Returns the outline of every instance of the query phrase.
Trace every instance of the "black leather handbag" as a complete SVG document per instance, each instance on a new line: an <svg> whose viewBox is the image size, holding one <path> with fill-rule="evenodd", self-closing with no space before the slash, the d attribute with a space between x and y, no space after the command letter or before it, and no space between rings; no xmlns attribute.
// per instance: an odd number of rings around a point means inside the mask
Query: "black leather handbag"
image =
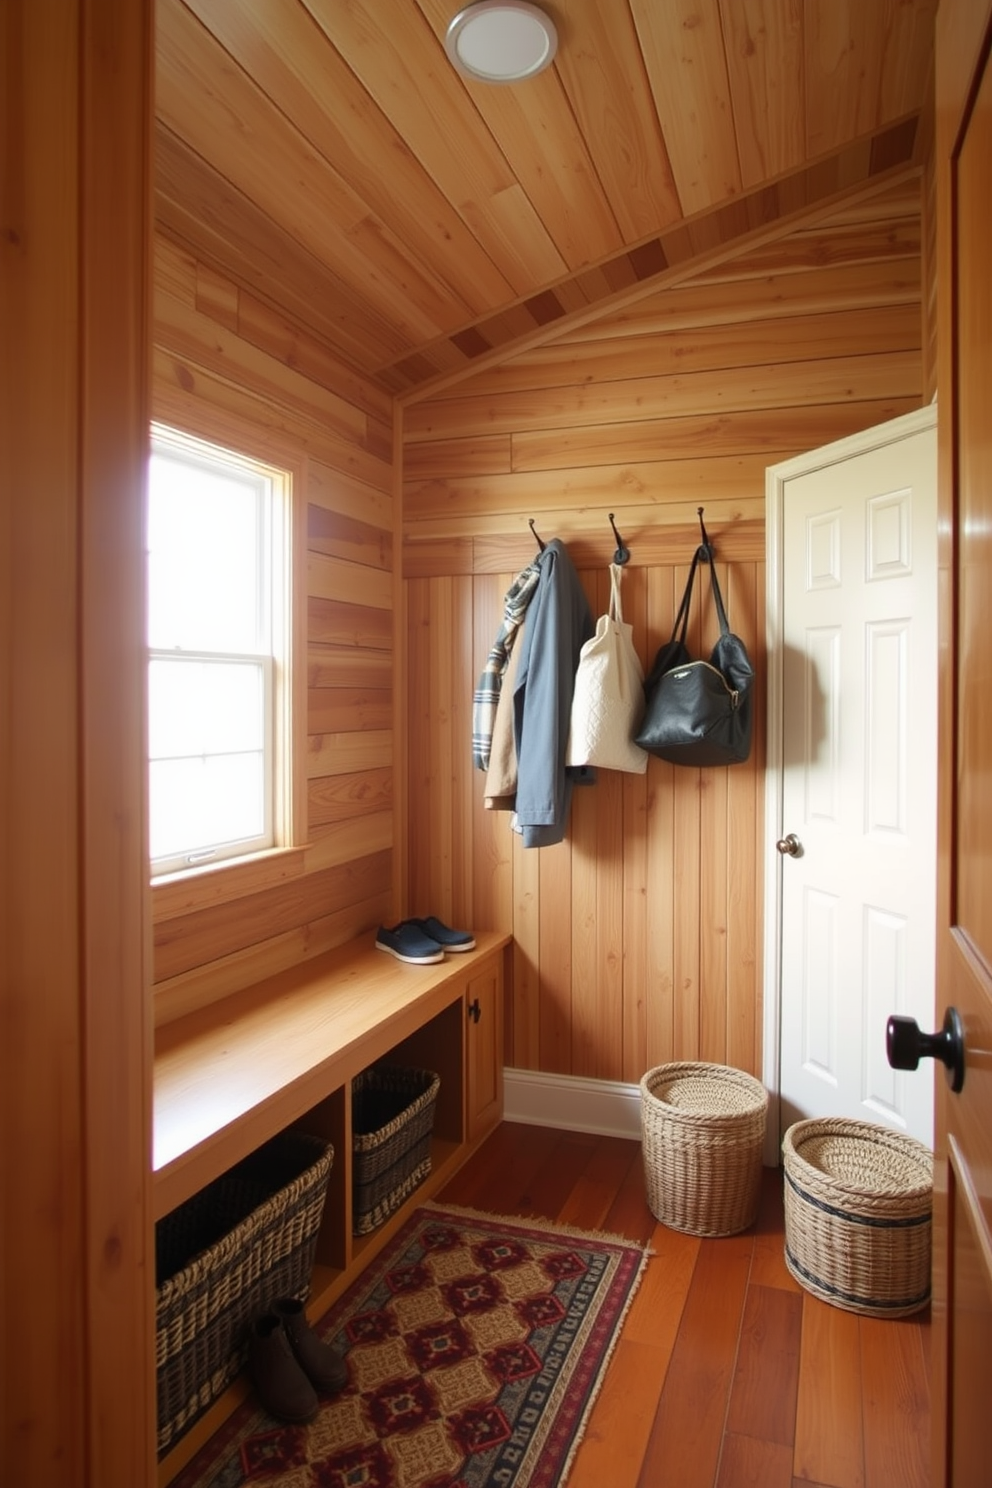
<svg viewBox="0 0 992 1488"><path fill-rule="evenodd" d="M647 752L676 764L695 767L712 767L744 762L750 753L752 729L752 687L755 676L743 641L730 631L709 542L705 542L696 550L670 640L659 649L645 684L645 713L635 742ZM708 565L712 593L720 625L720 635L708 660L693 660L685 641L694 582L700 561Z"/></svg>

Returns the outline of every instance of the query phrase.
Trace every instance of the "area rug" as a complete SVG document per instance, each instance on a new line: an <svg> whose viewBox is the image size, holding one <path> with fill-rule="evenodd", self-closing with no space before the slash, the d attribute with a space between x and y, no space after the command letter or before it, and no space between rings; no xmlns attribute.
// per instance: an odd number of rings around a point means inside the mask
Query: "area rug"
<svg viewBox="0 0 992 1488"><path fill-rule="evenodd" d="M172 1488L469 1488L554 1488L563 1483L646 1259L643 1248L618 1238L431 1204L420 1207L350 1289L314 1327L319 1337L339 1348L346 1360L350 1382L341 1394L323 1401L317 1418L306 1426L282 1425L249 1399L173 1481Z"/></svg>

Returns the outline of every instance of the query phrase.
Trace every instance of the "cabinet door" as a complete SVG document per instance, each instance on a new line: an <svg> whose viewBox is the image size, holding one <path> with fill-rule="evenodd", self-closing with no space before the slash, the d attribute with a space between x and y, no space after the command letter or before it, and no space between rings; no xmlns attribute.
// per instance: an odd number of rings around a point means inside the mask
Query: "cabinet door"
<svg viewBox="0 0 992 1488"><path fill-rule="evenodd" d="M467 1080L466 1085L467 1139L474 1141L498 1123L502 1113L503 1087L502 975L500 958L495 958L480 969L468 982L465 995L466 1017Z"/></svg>

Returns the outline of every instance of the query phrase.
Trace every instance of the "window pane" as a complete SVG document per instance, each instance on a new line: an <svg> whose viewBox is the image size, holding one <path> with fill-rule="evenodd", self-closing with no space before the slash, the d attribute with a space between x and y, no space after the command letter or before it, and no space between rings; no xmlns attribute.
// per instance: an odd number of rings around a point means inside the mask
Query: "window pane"
<svg viewBox="0 0 992 1488"><path fill-rule="evenodd" d="M259 836L264 831L264 771L262 751L256 753L157 761L150 765L150 852L153 860L191 854L201 850Z"/></svg>
<svg viewBox="0 0 992 1488"><path fill-rule="evenodd" d="M153 658L149 670L149 753L152 760L168 757L216 754L242 750L261 751L265 736L265 696L263 664L256 662L203 661L184 658Z"/></svg>
<svg viewBox="0 0 992 1488"><path fill-rule="evenodd" d="M231 475L157 451L150 462L148 506L148 571L149 643L153 648L258 652L269 648L267 605L261 571L264 549L264 500L267 483L263 476L234 471Z"/></svg>

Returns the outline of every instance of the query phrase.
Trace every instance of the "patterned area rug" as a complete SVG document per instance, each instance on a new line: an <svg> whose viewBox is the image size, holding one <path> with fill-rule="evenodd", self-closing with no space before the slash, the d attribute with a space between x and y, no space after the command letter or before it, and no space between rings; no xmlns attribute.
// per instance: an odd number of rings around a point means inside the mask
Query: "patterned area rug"
<svg viewBox="0 0 992 1488"><path fill-rule="evenodd" d="M318 1417L307 1426L282 1426L250 1399L237 1411L173 1482L172 1488L443 1488L554 1488L563 1484L623 1318L642 1274L645 1251L621 1239L430 1204L419 1209L314 1329L346 1355L350 1383L342 1394L323 1402Z"/></svg>

